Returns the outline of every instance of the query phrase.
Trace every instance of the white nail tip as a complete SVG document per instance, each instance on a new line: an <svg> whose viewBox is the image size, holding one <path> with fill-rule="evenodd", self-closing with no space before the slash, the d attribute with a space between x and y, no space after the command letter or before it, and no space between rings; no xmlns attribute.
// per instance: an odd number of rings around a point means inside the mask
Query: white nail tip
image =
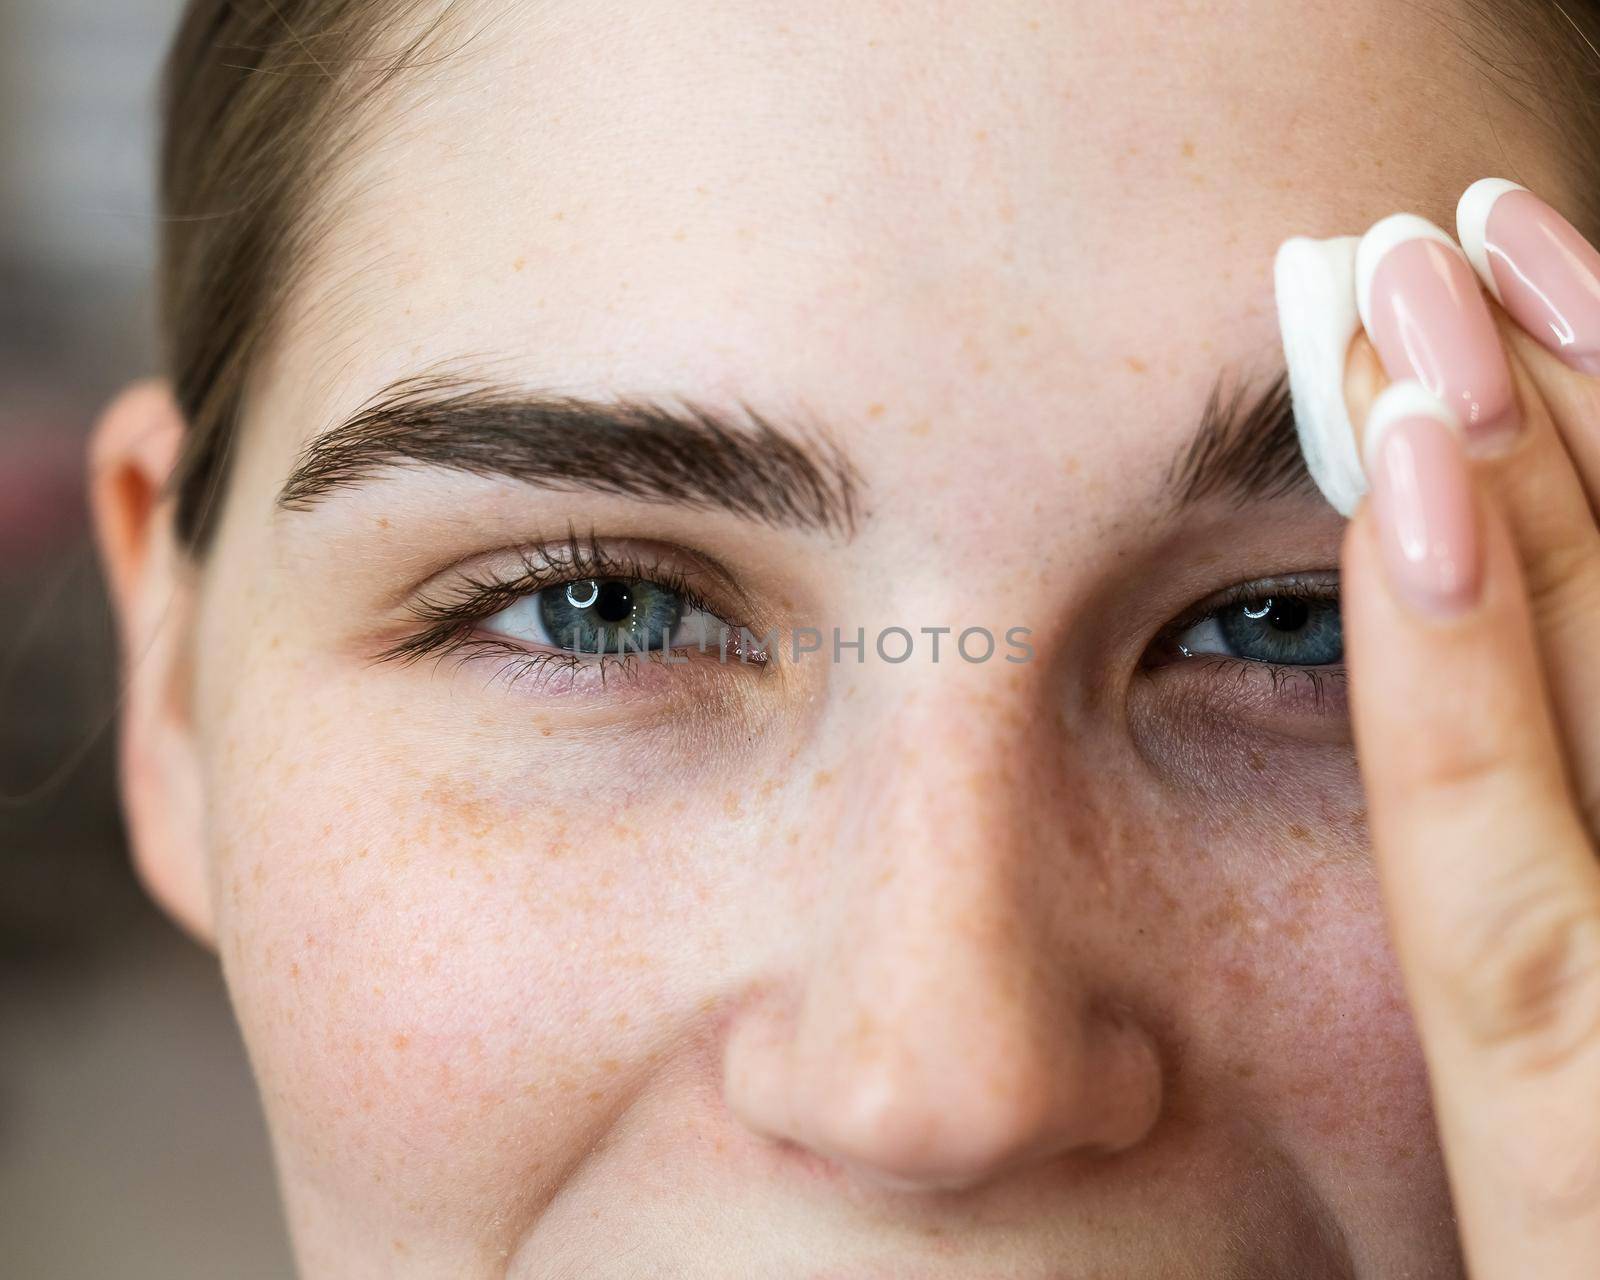
<svg viewBox="0 0 1600 1280"><path fill-rule="evenodd" d="M1368 415L1363 444L1364 463L1369 474L1375 467L1384 434L1398 421L1418 417L1433 418L1443 423L1459 436L1464 432L1461 422L1444 401L1415 379L1404 379L1392 383L1375 399Z"/></svg>
<svg viewBox="0 0 1600 1280"><path fill-rule="evenodd" d="M1292 402L1301 450L1313 480L1332 506L1349 518L1367 487L1343 391L1348 348L1360 325L1355 292L1356 236L1320 240L1296 236L1280 244L1274 262L1275 295Z"/></svg>
<svg viewBox="0 0 1600 1280"><path fill-rule="evenodd" d="M1457 235L1463 250L1479 278L1498 303L1504 303L1488 259L1486 244L1486 232L1491 211L1497 200L1509 190L1528 190L1520 184L1502 178L1483 178L1471 184L1460 198L1456 212Z"/></svg>
<svg viewBox="0 0 1600 1280"><path fill-rule="evenodd" d="M1371 332L1370 291L1373 276L1379 264L1390 250L1405 242L1418 239L1433 239L1460 253L1455 240L1435 224L1417 215L1397 212L1373 224L1361 238L1356 253L1355 275L1358 310L1362 326Z"/></svg>

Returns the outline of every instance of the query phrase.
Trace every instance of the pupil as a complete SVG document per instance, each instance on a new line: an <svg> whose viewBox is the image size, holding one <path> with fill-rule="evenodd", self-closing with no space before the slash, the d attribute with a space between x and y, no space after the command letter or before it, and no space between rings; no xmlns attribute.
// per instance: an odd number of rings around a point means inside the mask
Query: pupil
<svg viewBox="0 0 1600 1280"><path fill-rule="evenodd" d="M601 620L608 623L616 623L626 620L632 615L634 607L633 593L626 583L614 580L602 584L599 589L598 598L593 607Z"/></svg>
<svg viewBox="0 0 1600 1280"><path fill-rule="evenodd" d="M1274 630L1291 632L1303 629L1309 620L1310 604L1306 597L1268 597L1256 604L1245 607L1246 615L1256 621L1264 621Z"/></svg>

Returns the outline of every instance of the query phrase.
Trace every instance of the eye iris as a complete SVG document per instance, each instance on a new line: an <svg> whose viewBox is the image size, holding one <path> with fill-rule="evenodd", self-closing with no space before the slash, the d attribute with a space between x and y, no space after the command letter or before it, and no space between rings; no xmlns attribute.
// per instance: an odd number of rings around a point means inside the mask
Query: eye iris
<svg viewBox="0 0 1600 1280"><path fill-rule="evenodd" d="M1316 666L1342 661L1342 630L1336 601L1289 595L1265 597L1243 603L1236 611L1224 612L1219 619L1224 637L1235 656L1252 660L1287 665Z"/></svg>
<svg viewBox="0 0 1600 1280"><path fill-rule="evenodd" d="M548 635L559 648L586 653L638 652L666 648L681 618L684 603L675 593L657 584L641 580L609 579L580 581L539 592L539 609Z"/></svg>

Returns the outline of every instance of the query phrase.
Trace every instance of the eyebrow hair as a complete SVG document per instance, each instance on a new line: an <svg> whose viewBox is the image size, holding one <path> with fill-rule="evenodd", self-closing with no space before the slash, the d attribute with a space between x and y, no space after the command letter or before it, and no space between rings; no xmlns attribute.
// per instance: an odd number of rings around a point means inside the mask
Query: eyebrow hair
<svg viewBox="0 0 1600 1280"><path fill-rule="evenodd" d="M740 400L738 413L726 413L678 397L677 405L638 397L608 401L482 385L437 373L393 383L349 420L317 437L301 454L276 500L283 510L307 510L329 493L359 484L383 468L412 461L483 476L500 476L559 490L581 490L727 512L769 524L851 536L861 515L861 478L845 453L815 430L782 431Z"/></svg>
<svg viewBox="0 0 1600 1280"><path fill-rule="evenodd" d="M784 432L740 400L739 417L679 397L678 405L633 398L610 401L492 387L437 373L398 381L380 393L351 419L319 436L302 453L276 500L284 510L308 510L329 493L357 485L384 468L412 461L482 475L496 475L562 490L584 490L705 509L715 508L770 524L852 536L861 517L861 477L845 453L818 431ZM1173 458L1165 483L1174 505L1179 508L1220 496L1246 502L1317 491L1300 450L1286 374L1281 370L1250 400L1247 382L1217 377L1188 446Z"/></svg>
<svg viewBox="0 0 1600 1280"><path fill-rule="evenodd" d="M1187 448L1174 458L1166 480L1175 505L1186 506L1211 497L1230 497L1242 501L1263 500L1300 493L1319 494L1300 449L1286 371L1281 370L1251 399L1249 384L1241 378L1224 394L1225 377L1219 376L1209 393L1198 427Z"/></svg>

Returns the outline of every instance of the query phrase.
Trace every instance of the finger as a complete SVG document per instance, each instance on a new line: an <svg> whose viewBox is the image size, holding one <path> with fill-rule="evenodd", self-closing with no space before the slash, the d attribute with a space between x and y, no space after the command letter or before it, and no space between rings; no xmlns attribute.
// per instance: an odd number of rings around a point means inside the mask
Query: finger
<svg viewBox="0 0 1600 1280"><path fill-rule="evenodd" d="M1520 355L1549 406L1583 480L1591 508L1600 512L1600 252L1558 211L1520 184L1488 177L1469 185L1457 205L1456 222L1461 246L1482 285L1517 326L1518 337L1507 341Z"/></svg>
<svg viewBox="0 0 1600 1280"><path fill-rule="evenodd" d="M1479 456L1475 463L1508 519L1530 597L1538 649L1546 670L1562 739L1568 747L1581 810L1600 824L1600 665L1595 659L1600 628L1600 532L1583 485L1544 398L1520 356L1504 339L1519 332L1504 312L1486 301L1460 249L1432 224L1410 215L1397 215L1375 224L1358 246L1358 289L1373 348L1387 378L1415 377L1445 400L1463 421ZM1350 361L1369 387L1375 379L1370 354Z"/></svg>
<svg viewBox="0 0 1600 1280"><path fill-rule="evenodd" d="M1600 871L1572 801L1510 528L1464 453L1452 413L1413 380L1386 388L1373 407L1364 448L1373 489L1347 529L1341 573L1352 716L1385 906L1428 1065L1441 1138L1468 1257L1475 1280L1590 1276L1600 1245Z"/></svg>

